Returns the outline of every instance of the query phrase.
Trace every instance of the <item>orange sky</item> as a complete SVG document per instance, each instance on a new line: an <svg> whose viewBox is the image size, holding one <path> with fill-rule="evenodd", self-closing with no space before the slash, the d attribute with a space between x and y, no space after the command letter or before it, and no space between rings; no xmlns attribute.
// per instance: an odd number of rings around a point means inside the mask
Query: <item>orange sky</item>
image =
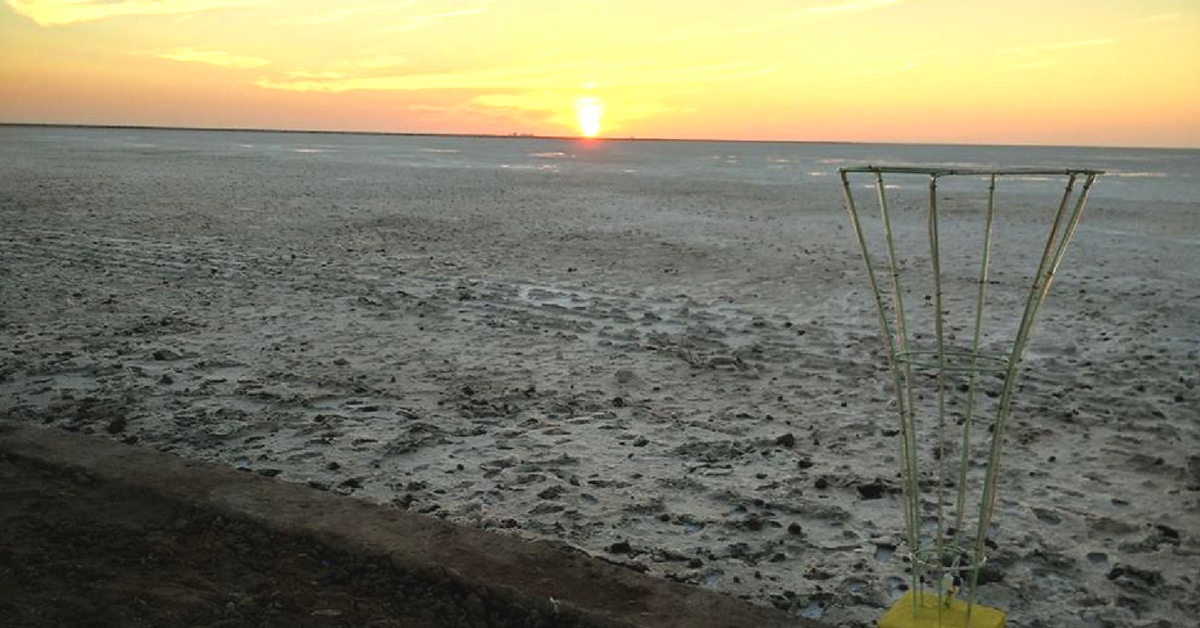
<svg viewBox="0 0 1200 628"><path fill-rule="evenodd" d="M580 112L599 117L600 135L647 137L1107 145L1200 147L1200 4L1192 0L707 0L649 2L641 0L7 0L0 7L0 121L457 133L580 134Z"/></svg>

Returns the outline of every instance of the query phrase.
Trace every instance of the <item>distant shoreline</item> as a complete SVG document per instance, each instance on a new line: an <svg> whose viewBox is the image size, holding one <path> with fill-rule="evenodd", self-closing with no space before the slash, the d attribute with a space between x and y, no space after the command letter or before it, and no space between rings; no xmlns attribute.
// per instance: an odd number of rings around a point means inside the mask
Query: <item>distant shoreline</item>
<svg viewBox="0 0 1200 628"><path fill-rule="evenodd" d="M1039 148L1053 149L1064 148L1181 151L1198 151L1200 147L1166 147L1030 144L981 144L925 142L872 142L841 140L773 140L751 139L685 138L637 137L599 137L591 138L567 135L499 134L443 133L384 131L327 130L265 128L161 126L122 124L112 124L0 122L0 127L59 128L121 130L192 131L244 133L269 133L417 137L496 139L506 140L517 139L567 141L717 143L831 145L858 145L998 147Z"/></svg>

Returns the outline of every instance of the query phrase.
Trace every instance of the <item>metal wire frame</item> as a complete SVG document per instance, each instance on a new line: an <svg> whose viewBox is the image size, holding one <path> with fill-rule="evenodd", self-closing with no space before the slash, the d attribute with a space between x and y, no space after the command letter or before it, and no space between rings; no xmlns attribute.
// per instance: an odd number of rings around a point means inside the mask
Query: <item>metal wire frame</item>
<svg viewBox="0 0 1200 628"><path fill-rule="evenodd" d="M984 553L985 542L994 512L1003 438L1021 362L1029 342L1034 323L1081 218L1091 186L1102 171L1085 169L969 169L948 167L866 166L839 169L846 203L877 308L897 402L901 441L904 514L910 557L914 615L924 590L922 576L928 569L936 572L939 596L945 594L942 583L948 572L969 574L968 622L977 596L979 571L986 560ZM980 349L993 242L997 179L1006 176L1061 176L1067 178L1009 354L1000 358L981 354ZM950 176L987 176L989 182L978 283L975 296L974 325L970 351L948 349L945 342L941 253L937 191L938 178ZM927 230L934 291L936 352L911 350L893 228L884 180L884 174L929 176ZM924 545L921 537L920 494L913 387L913 366L936 369L937 403L937 525L933 548ZM968 549L962 538L971 432L980 371L1003 371L1003 383L994 421L975 535ZM944 453L946 449L946 374L965 371L969 378L954 510L953 540L947 539ZM850 174L873 174L886 246L894 323L889 324L884 291L876 275L850 183ZM955 554L953 566L944 565L948 551ZM1079 178L1084 180L1080 193L1072 197Z"/></svg>

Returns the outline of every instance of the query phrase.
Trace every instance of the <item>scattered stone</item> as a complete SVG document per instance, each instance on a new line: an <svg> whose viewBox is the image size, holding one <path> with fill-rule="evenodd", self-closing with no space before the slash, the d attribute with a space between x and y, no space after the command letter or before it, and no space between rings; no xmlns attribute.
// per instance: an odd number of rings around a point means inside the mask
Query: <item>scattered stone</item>
<svg viewBox="0 0 1200 628"><path fill-rule="evenodd" d="M339 366L345 366L349 364L349 362L347 359L339 357L333 361L333 364Z"/></svg>
<svg viewBox="0 0 1200 628"><path fill-rule="evenodd" d="M281 474L283 470L272 468L265 468L254 471L259 475L266 477L275 477Z"/></svg>
<svg viewBox="0 0 1200 628"><path fill-rule="evenodd" d="M887 493L896 491L897 490L883 482L880 478L877 478L869 483L856 485L856 489L863 500L869 500L880 499Z"/></svg>
<svg viewBox="0 0 1200 628"><path fill-rule="evenodd" d="M828 480L823 476L818 478L814 483L815 488L819 490L824 490L828 488Z"/></svg>
<svg viewBox="0 0 1200 628"><path fill-rule="evenodd" d="M618 396L613 398L611 403L615 407L620 408L625 407L626 403L623 397Z"/></svg>
<svg viewBox="0 0 1200 628"><path fill-rule="evenodd" d="M1047 509L1038 507L1034 507L1032 510L1038 520L1054 525L1061 523L1061 517L1054 511Z"/></svg>
<svg viewBox="0 0 1200 628"><path fill-rule="evenodd" d="M743 524L746 528L752 531L761 531L763 527L763 521L761 517L755 514L751 514L744 519Z"/></svg>
<svg viewBox="0 0 1200 628"><path fill-rule="evenodd" d="M793 522L787 526L787 532L792 535L799 536L803 534L803 528L799 523Z"/></svg>
<svg viewBox="0 0 1200 628"><path fill-rule="evenodd" d="M796 443L796 438L791 432L780 436L774 439L775 444L788 448L793 448Z"/></svg>
<svg viewBox="0 0 1200 628"><path fill-rule="evenodd" d="M633 447L642 447L646 446L649 442L647 438L643 437L638 437L632 444Z"/></svg>
<svg viewBox="0 0 1200 628"><path fill-rule="evenodd" d="M1105 516L1100 518L1090 525L1095 532L1113 534L1129 534L1138 531L1138 527L1132 524L1109 517Z"/></svg>
<svg viewBox="0 0 1200 628"><path fill-rule="evenodd" d="M107 433L112 434L118 434L124 431L127 426L127 419L122 416L118 416L109 423L106 428Z"/></svg>
<svg viewBox="0 0 1200 628"><path fill-rule="evenodd" d="M540 499L551 500L559 498L565 491L564 487L557 485L546 488L537 494Z"/></svg>
<svg viewBox="0 0 1200 628"><path fill-rule="evenodd" d="M815 464L811 459L807 458L802 458L797 461L797 467L800 469L807 469L813 467Z"/></svg>
<svg viewBox="0 0 1200 628"><path fill-rule="evenodd" d="M530 510L530 514L536 515L557 513L562 511L566 508L561 505L544 502Z"/></svg>
<svg viewBox="0 0 1200 628"><path fill-rule="evenodd" d="M981 585L1000 582L1004 580L1005 576L1003 569L998 565L991 562L987 562L979 569L977 585Z"/></svg>
<svg viewBox="0 0 1200 628"><path fill-rule="evenodd" d="M1161 592L1164 582L1161 572L1141 569L1132 566L1117 564L1107 575L1108 579L1121 586L1148 594L1157 597Z"/></svg>
<svg viewBox="0 0 1200 628"><path fill-rule="evenodd" d="M614 554L628 554L632 552L632 546L626 541L619 541L608 546L607 551Z"/></svg>
<svg viewBox="0 0 1200 628"><path fill-rule="evenodd" d="M688 567L694 569L699 568L703 566L703 561L699 558L693 557L688 562Z"/></svg>
<svg viewBox="0 0 1200 628"><path fill-rule="evenodd" d="M153 359L156 361L172 361L180 359L180 355L172 351L165 349L157 349L151 354Z"/></svg>

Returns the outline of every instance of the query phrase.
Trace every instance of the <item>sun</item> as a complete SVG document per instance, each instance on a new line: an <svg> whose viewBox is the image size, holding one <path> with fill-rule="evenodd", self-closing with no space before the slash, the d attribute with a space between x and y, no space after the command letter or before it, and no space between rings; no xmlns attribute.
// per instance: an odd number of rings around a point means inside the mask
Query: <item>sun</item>
<svg viewBox="0 0 1200 628"><path fill-rule="evenodd" d="M603 104L598 98L592 97L584 97L576 100L576 108L580 130L583 136L588 137L595 137L601 130L601 119L603 112Z"/></svg>

